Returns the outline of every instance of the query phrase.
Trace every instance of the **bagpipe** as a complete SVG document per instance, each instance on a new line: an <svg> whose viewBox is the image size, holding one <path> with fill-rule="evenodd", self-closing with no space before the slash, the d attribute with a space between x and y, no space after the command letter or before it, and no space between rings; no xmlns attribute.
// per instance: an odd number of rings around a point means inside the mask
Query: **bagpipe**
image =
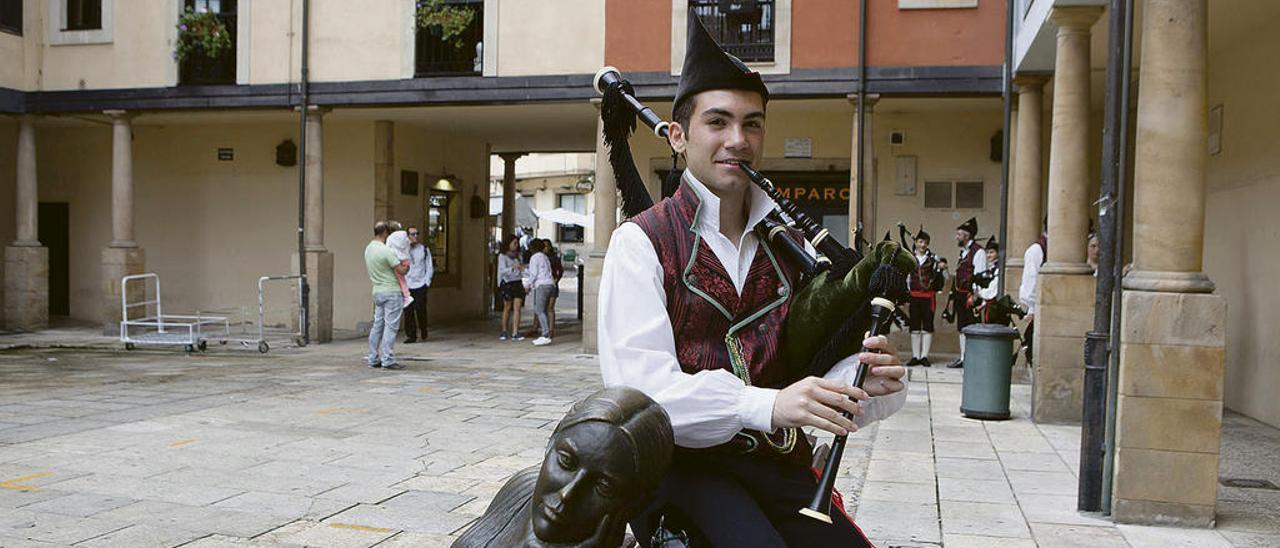
<svg viewBox="0 0 1280 548"><path fill-rule="evenodd" d="M784 364L808 364L794 376L824 376L838 361L860 351L864 333L885 334L896 303L901 301L907 290L906 277L917 265L910 253L887 238L861 253L855 233L855 248L846 247L778 190L775 184L746 162L737 164L750 180L777 204L780 214L775 212L753 228L765 244L779 251L804 274L802 287L793 294L791 308L784 326L781 351ZM653 205L629 151L628 139L640 119L658 138L667 139L669 124L635 97L633 88L614 67L603 67L596 75L592 84L600 95L603 135L626 217L634 217ZM842 436L836 439L812 505L801 513L827 521L833 485L846 438ZM815 258L790 234L798 230L819 255ZM860 387L869 367L860 363L855 373L855 384Z"/></svg>

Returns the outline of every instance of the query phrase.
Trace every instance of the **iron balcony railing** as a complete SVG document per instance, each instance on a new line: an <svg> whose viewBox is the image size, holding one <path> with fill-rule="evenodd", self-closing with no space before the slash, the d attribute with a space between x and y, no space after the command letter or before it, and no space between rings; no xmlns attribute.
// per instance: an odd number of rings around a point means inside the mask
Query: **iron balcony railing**
<svg viewBox="0 0 1280 548"><path fill-rule="evenodd" d="M774 60L774 51L775 5L774 0L690 0L689 4L716 41L728 52L745 62L770 62Z"/></svg>

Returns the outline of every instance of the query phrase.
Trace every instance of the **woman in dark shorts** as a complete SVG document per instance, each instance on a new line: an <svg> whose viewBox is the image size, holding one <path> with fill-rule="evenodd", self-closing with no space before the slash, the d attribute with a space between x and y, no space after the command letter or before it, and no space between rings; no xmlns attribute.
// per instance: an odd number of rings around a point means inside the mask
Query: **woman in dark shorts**
<svg viewBox="0 0 1280 548"><path fill-rule="evenodd" d="M503 252L498 255L498 293L503 301L503 308L500 340L523 340L524 338L519 332L520 319L525 293L522 279L525 266L519 259L520 253L518 236L509 235L506 239L502 248Z"/></svg>

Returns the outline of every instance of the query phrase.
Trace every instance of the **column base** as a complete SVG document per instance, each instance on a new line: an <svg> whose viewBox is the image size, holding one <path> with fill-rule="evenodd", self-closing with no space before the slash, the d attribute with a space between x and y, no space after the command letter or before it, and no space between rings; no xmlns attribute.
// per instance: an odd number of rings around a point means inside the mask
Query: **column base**
<svg viewBox="0 0 1280 548"><path fill-rule="evenodd" d="M1135 270L1124 277L1122 281L1123 288L1140 291L1178 293L1212 293L1215 289L1215 285L1203 272L1179 272L1139 271Z"/></svg>
<svg viewBox="0 0 1280 548"><path fill-rule="evenodd" d="M1035 366L1032 372L1032 418L1037 423L1060 424L1079 424L1081 420L1084 364L1083 350L1086 333L1092 328L1095 284L1093 276L1078 274L1045 274L1042 269L1039 281L1034 347Z"/></svg>
<svg viewBox="0 0 1280 548"><path fill-rule="evenodd" d="M119 334L122 310L121 291L121 279L125 276L144 273L146 268L145 251L139 247L113 247L102 249L101 260L102 264L101 279L103 300L101 312L103 335L113 336ZM137 302L145 299L143 284L133 284L130 289L129 302ZM140 317L144 312L138 307L130 312Z"/></svg>
<svg viewBox="0 0 1280 548"><path fill-rule="evenodd" d="M598 320L599 286L604 264L604 252L594 251L588 253L584 266L584 274L585 278L583 288L583 309L582 332L583 353L590 354L598 353L598 340L597 336Z"/></svg>
<svg viewBox="0 0 1280 548"><path fill-rule="evenodd" d="M334 267L334 256L331 252L320 250L306 250L307 281L309 288L310 313L308 335L311 343L327 343L333 339L333 309L334 293L333 289ZM294 274L298 272L298 256L295 252L292 256L292 267Z"/></svg>
<svg viewBox="0 0 1280 548"><path fill-rule="evenodd" d="M1093 269L1088 264L1084 263L1048 262L1041 266L1040 274L1091 275L1093 274Z"/></svg>
<svg viewBox="0 0 1280 548"><path fill-rule="evenodd" d="M48 249L44 247L19 245L5 247L4 262L3 301L4 305L3 324L6 328L33 331L47 328L49 319L48 270Z"/></svg>
<svg viewBox="0 0 1280 548"><path fill-rule="evenodd" d="M1124 293L1120 344L1116 436L1116 461L1113 489L1113 516L1117 522L1208 527L1215 521L1223 406L1222 399L1225 371L1225 299L1217 295L1133 291Z"/></svg>

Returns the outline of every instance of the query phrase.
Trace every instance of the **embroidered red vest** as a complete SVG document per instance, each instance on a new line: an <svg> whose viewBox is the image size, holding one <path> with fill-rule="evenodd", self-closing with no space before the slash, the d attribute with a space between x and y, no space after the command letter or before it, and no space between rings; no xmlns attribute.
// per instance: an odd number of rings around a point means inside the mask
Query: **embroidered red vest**
<svg viewBox="0 0 1280 548"><path fill-rule="evenodd" d="M973 263L976 253L982 252L983 248L975 241L971 241L968 247L968 253L957 265L954 288L958 291L965 293L971 293L975 271L975 267Z"/></svg>
<svg viewBox="0 0 1280 548"><path fill-rule="evenodd" d="M751 385L769 388L782 388L802 377L803 365L789 369L781 360L780 344L783 326L799 272L782 257L774 255L765 242L761 242L752 261L741 295L737 293L731 278L714 253L695 231L702 202L694 189L684 182L674 195L632 219L648 236L661 264L668 312L675 336L677 358L684 372L692 374L705 370L726 369ZM797 232L792 236L801 242Z"/></svg>

